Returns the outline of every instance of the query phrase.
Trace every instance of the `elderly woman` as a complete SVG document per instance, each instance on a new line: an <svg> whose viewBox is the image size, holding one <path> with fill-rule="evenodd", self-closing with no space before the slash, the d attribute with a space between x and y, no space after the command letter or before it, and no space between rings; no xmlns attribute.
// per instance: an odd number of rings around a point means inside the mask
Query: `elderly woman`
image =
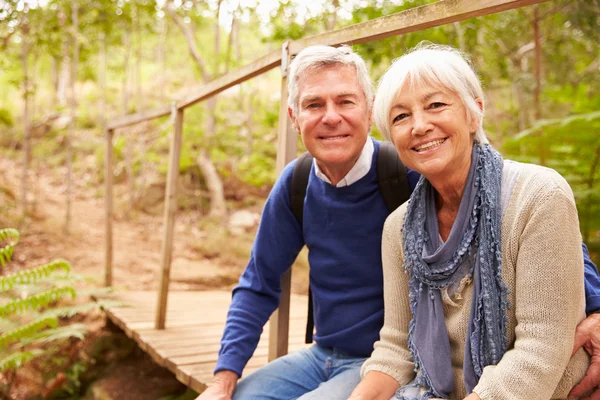
<svg viewBox="0 0 600 400"><path fill-rule="evenodd" d="M479 80L467 61L457 50L444 46L421 46L396 60L381 80L374 104L374 118L379 129L394 145L406 166L421 173L422 177L410 199L387 218L384 229L382 247L384 276L385 322L373 353L362 369L363 379L350 399L516 399L521 400L566 398L571 387L583 377L588 364L587 355L581 349L571 358L575 327L585 317L582 254L577 212L572 192L566 181L554 171L543 167L504 160L489 144L482 127L484 97Z"/></svg>

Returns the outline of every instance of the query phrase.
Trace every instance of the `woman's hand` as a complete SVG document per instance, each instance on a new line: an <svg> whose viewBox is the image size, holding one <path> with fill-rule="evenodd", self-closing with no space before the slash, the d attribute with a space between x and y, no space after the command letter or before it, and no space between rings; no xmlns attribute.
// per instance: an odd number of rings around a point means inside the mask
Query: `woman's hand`
<svg viewBox="0 0 600 400"><path fill-rule="evenodd" d="M348 400L390 400L400 386L394 378L384 373L376 371L370 371L365 376L358 386L354 390L351 394Z"/></svg>
<svg viewBox="0 0 600 400"><path fill-rule="evenodd" d="M481 398L475 393L471 393L471 394L467 396L467 397L463 399L465 400L481 400Z"/></svg>

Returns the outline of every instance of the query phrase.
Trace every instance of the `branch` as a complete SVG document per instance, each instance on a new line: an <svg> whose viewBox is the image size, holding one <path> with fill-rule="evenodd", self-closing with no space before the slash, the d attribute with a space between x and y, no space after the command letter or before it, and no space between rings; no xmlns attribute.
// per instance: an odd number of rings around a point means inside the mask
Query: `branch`
<svg viewBox="0 0 600 400"><path fill-rule="evenodd" d="M201 74L203 81L206 82L210 81L211 77L210 73L207 71L206 67L205 62L199 53L193 33L191 31L185 24L181 19L174 8L173 1L171 0L166 3L165 8L167 12L171 17L175 23L179 28L183 34L186 40L190 54L194 60Z"/></svg>
<svg viewBox="0 0 600 400"><path fill-rule="evenodd" d="M2 50L4 50L7 48L9 40L10 40L11 36L15 34L16 30L15 28L13 31L8 33L7 35L2 38Z"/></svg>

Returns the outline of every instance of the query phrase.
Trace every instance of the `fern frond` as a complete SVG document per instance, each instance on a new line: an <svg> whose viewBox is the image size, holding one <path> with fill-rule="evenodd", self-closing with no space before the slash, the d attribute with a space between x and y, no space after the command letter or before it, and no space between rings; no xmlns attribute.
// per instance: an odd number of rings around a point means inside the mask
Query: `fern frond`
<svg viewBox="0 0 600 400"><path fill-rule="evenodd" d="M17 230L10 228L0 229L0 242L8 242L7 244L0 248L0 264L3 268L12 258L13 252L15 247L19 240L19 234Z"/></svg>
<svg viewBox="0 0 600 400"><path fill-rule="evenodd" d="M16 352L9 355L0 360L0 372L4 372L10 370L15 370L33 359L45 353L45 350L37 349L32 350L24 352Z"/></svg>
<svg viewBox="0 0 600 400"><path fill-rule="evenodd" d="M118 301L114 301L108 300L106 301L92 302L84 304L50 309L47 310L42 313L41 316L51 316L59 318L69 318L75 315L80 313L84 313L95 309L104 308L111 308L124 307L125 303Z"/></svg>
<svg viewBox="0 0 600 400"><path fill-rule="evenodd" d="M76 292L74 288L69 286L61 287L52 288L30 296L24 299L16 299L0 306L0 317L5 317L28 310L33 310L41 308L70 294L73 299L76 297Z"/></svg>
<svg viewBox="0 0 600 400"><path fill-rule="evenodd" d="M23 339L19 342L19 347L21 347L32 344L44 344L58 340L74 337L83 340L85 335L88 331L88 328L83 324L73 324L54 328L42 330L31 336Z"/></svg>
<svg viewBox="0 0 600 400"><path fill-rule="evenodd" d="M20 271L14 274L0 277L0 291L6 291L12 289L15 284L33 284L43 279L48 277L55 272L59 270L65 271L67 275L71 272L71 266L67 261L58 259L32 269Z"/></svg>
<svg viewBox="0 0 600 400"><path fill-rule="evenodd" d="M55 328L58 324L58 319L55 317L45 317L33 321L22 327L20 327L4 333L0 337L0 349L4 348L13 342L23 340L23 339L34 335L38 332L49 327Z"/></svg>

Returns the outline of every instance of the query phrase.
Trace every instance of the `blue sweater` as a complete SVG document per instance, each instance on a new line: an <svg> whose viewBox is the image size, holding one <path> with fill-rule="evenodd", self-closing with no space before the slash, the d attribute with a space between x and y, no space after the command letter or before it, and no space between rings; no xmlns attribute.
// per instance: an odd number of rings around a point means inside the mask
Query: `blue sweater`
<svg viewBox="0 0 600 400"><path fill-rule="evenodd" d="M370 171L363 178L347 187L337 188L319 179L311 168L305 201L302 230L290 208L290 187L295 161L288 164L275 184L266 202L247 266L234 290L215 371L230 370L241 376L244 367L257 346L264 325L278 305L281 291L280 277L291 266L304 244L309 248L310 279L313 297L316 332L314 339L320 346L338 349L357 357L369 357L383 325L383 283L381 261L381 238L384 222L389 213L379 189L377 178L376 161L380 143L376 142ZM593 294L592 298L588 297L588 309L600 309L600 279L585 250L586 264L586 294ZM409 170L410 189L415 187L419 174Z"/></svg>

